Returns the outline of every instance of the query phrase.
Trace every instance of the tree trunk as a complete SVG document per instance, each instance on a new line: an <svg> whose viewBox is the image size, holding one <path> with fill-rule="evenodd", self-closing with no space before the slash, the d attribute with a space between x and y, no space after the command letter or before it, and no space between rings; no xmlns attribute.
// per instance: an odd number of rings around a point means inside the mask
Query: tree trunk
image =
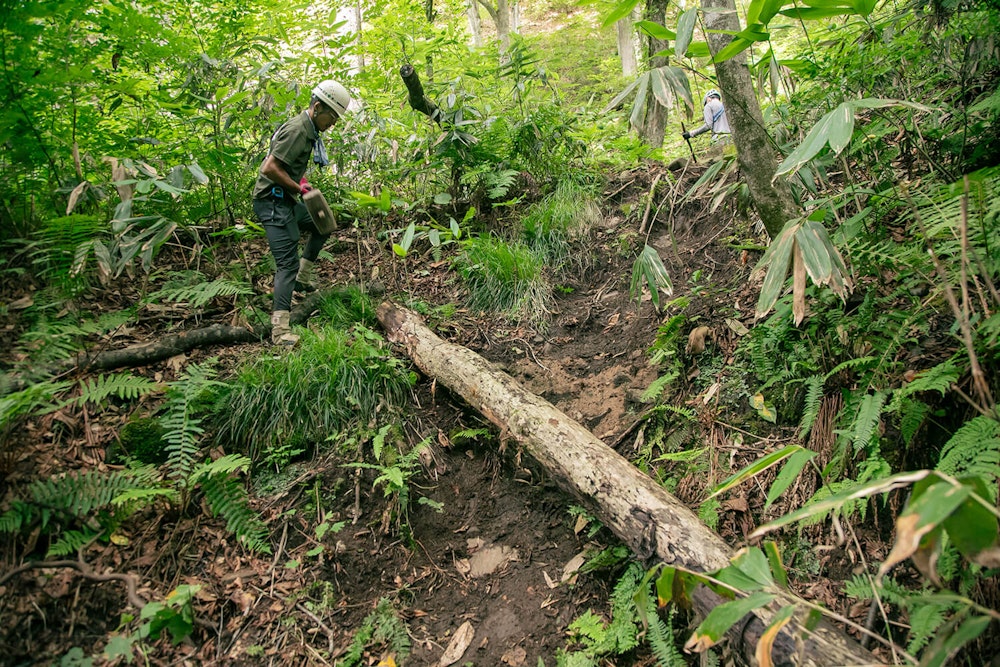
<svg viewBox="0 0 1000 667"><path fill-rule="evenodd" d="M773 239L781 231L786 221L799 215L800 211L794 202L787 182L779 179L772 185L771 180L776 169L774 145L766 130L747 64L746 51L732 58L714 65L737 152L742 176L746 182L752 199L766 229ZM702 0L702 8L711 53L713 57L732 41L732 36L718 31L738 32L740 28L734 0Z"/></svg>
<svg viewBox="0 0 1000 667"><path fill-rule="evenodd" d="M702 572L726 566L732 554L725 542L702 523L692 511L596 437L545 400L529 392L486 360L464 347L444 341L430 331L414 313L384 301L376 312L390 340L401 345L421 370L465 399L501 430L521 444L560 485L594 510L599 519L643 559L658 559L672 565ZM844 634L822 623L804 643L800 656L792 635L783 632L773 649L774 664L858 665L876 663L875 659ZM757 616L733 625L732 638L750 661L765 625ZM719 598L703 587L692 597L697 612L703 615L719 603ZM797 599L789 594L779 601L786 605Z"/></svg>
<svg viewBox="0 0 1000 667"><path fill-rule="evenodd" d="M476 48L481 48L483 44L481 17L480 17L478 0L469 0L468 4L467 13L469 29L473 47Z"/></svg>
<svg viewBox="0 0 1000 667"><path fill-rule="evenodd" d="M621 63L623 77L634 77L638 71L637 44L636 34L634 26L634 18L632 14L616 22L617 38L617 48Z"/></svg>
<svg viewBox="0 0 1000 667"><path fill-rule="evenodd" d="M500 50L501 54L505 54L510 48L510 8L508 0L497 0L497 10L495 14L497 34L500 44Z"/></svg>
<svg viewBox="0 0 1000 667"><path fill-rule="evenodd" d="M519 0L514 0L510 6L510 30L511 34L520 34L519 30L520 28L520 22L521 6Z"/></svg>
<svg viewBox="0 0 1000 667"><path fill-rule="evenodd" d="M639 135L647 145L654 147L662 146L666 128L667 114L668 110L657 101L650 86L647 90L645 104L645 114L642 126L639 129ZM654 54L667 48L669 42L649 36L647 45L650 70L668 64L667 58L662 56L653 57ZM646 19L660 24L664 24L668 0L647 0L646 7Z"/></svg>

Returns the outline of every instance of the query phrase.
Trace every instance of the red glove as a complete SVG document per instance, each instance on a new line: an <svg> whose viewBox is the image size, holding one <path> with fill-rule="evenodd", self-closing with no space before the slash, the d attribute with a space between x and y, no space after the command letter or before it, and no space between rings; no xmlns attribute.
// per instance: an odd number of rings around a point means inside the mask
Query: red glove
<svg viewBox="0 0 1000 667"><path fill-rule="evenodd" d="M312 190L312 188L307 181L304 176L299 182L300 190L300 194L303 195Z"/></svg>

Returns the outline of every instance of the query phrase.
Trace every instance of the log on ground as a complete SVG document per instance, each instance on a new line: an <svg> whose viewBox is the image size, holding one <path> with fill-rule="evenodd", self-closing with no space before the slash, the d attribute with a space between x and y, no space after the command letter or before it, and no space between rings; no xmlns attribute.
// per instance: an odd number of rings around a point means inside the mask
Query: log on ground
<svg viewBox="0 0 1000 667"><path fill-rule="evenodd" d="M445 341L429 330L415 313L384 301L376 313L391 342L402 345L420 370L466 400L539 462L559 485L589 506L605 525L645 561L657 560L701 573L727 566L733 553L725 541L700 521L695 513L582 426L543 399L527 391L511 377L471 350ZM873 665L879 662L843 632L823 622L800 643L794 638L805 630L793 623L784 629L773 646L772 657L775 665ZM748 663L754 663L754 649L773 611L764 609L734 626L730 636ZM695 610L702 617L722 600L705 587L694 595ZM802 601L789 594L778 602L789 604Z"/></svg>
<svg viewBox="0 0 1000 667"><path fill-rule="evenodd" d="M114 350L87 351L74 357L36 368L23 375L0 375L0 396L26 388L31 383L49 377L57 376L77 369L88 372L111 370L119 368L145 366L196 349L212 346L226 346L256 342L263 342L269 339L271 328L270 322L263 322L255 327L223 325L214 325L163 336L150 342ZM299 325L306 324L321 296L328 295L330 290L311 294L292 310L291 323Z"/></svg>

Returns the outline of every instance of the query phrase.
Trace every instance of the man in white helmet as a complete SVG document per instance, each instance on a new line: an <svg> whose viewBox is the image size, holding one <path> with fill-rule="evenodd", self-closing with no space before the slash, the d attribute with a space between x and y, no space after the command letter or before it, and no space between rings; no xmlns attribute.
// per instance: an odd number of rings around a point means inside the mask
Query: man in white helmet
<svg viewBox="0 0 1000 667"><path fill-rule="evenodd" d="M713 89L706 94L704 100L704 125L690 132L685 132L681 135L686 139L711 131L713 143L719 140L722 135L728 136L731 131L726 112L719 92Z"/></svg>
<svg viewBox="0 0 1000 667"><path fill-rule="evenodd" d="M329 236L319 233L300 197L310 189L304 176L311 157L320 167L329 164L320 134L335 124L347 111L351 98L347 90L335 80L325 80L313 88L310 104L302 113L284 123L272 136L268 154L262 163L253 191L253 208L266 233L270 250L276 262L273 296L272 343L293 346L299 339L290 330L290 309L293 290L313 291L313 264ZM309 231L310 235L300 260L298 248L301 230Z"/></svg>

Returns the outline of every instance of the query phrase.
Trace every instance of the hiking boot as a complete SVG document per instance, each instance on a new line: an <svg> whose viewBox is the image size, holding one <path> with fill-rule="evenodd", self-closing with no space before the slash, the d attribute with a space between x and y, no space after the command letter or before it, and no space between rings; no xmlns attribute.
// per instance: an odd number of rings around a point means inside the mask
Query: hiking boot
<svg viewBox="0 0 1000 667"><path fill-rule="evenodd" d="M317 289L314 283L314 262L300 257L300 264L298 273L295 280L294 289L299 292L313 292Z"/></svg>
<svg viewBox="0 0 1000 667"><path fill-rule="evenodd" d="M271 318L272 330L272 343L290 348L297 344L299 337L291 332L290 325L290 311L284 310L282 311L274 311Z"/></svg>

